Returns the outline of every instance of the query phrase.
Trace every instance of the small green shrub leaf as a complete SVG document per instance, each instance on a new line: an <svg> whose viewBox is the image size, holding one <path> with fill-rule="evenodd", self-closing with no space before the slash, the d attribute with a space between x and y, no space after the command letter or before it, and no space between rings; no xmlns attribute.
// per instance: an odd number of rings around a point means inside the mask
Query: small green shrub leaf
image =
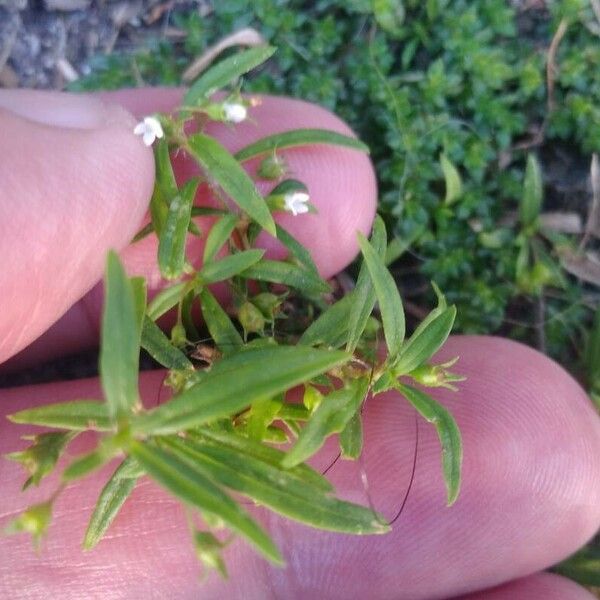
<svg viewBox="0 0 600 600"><path fill-rule="evenodd" d="M95 400L74 400L69 402L57 403L23 410L8 416L13 423L36 425L77 431L88 429L100 431L106 431L112 429L107 403Z"/></svg>
<svg viewBox="0 0 600 600"><path fill-rule="evenodd" d="M227 314L210 291L206 288L202 288L199 292L200 301L203 315L210 334L218 348L224 354L228 354L242 346L243 341L238 331Z"/></svg>
<svg viewBox="0 0 600 600"><path fill-rule="evenodd" d="M154 480L187 504L202 511L206 511L219 518L231 529L245 538L266 558L275 564L282 565L284 561L272 540L256 522L197 466L188 460L187 456L178 449L171 446L167 451L150 442L133 442L130 449L131 454Z"/></svg>
<svg viewBox="0 0 600 600"><path fill-rule="evenodd" d="M170 448L177 449L181 456L187 455L187 459L191 465L196 465L205 471L211 479L226 487L239 492L283 515L305 524L325 530L356 534L383 533L388 529L370 509L338 500L290 476L286 470L227 448L172 437L166 442Z"/></svg>
<svg viewBox="0 0 600 600"><path fill-rule="evenodd" d="M329 285L316 274L306 269L293 264L264 259L242 272L243 277L249 279L287 285L297 289L309 295L313 295L322 293L326 293L330 291Z"/></svg>
<svg viewBox="0 0 600 600"><path fill-rule="evenodd" d="M286 148L311 145L329 145L342 146L368 153L369 149L364 143L355 138L338 133L333 131L321 129L298 129L280 133L265 137L245 147L236 153L235 157L241 162L260 156L267 154L276 150L281 150Z"/></svg>
<svg viewBox="0 0 600 600"><path fill-rule="evenodd" d="M364 261L360 269L356 285L353 291L353 297L352 310L350 315L348 339L346 351L350 352L354 352L363 333L367 323L368 319L372 312L376 301L376 294L367 268ZM374 223L371 239L371 243L378 255L384 260L387 246L387 238L384 224L382 218L377 216Z"/></svg>
<svg viewBox="0 0 600 600"><path fill-rule="evenodd" d="M448 337L452 329L456 315L456 308L453 306L446 309L439 314L424 327L419 326L403 346L402 350L398 359L394 364L394 373L397 377L405 374L415 369L427 361L436 352L440 349Z"/></svg>
<svg viewBox="0 0 600 600"><path fill-rule="evenodd" d="M305 331L299 340L299 344L312 346L319 345L323 345L337 348L343 345L347 341L349 321L354 301L352 292L327 308Z"/></svg>
<svg viewBox="0 0 600 600"><path fill-rule="evenodd" d="M105 281L105 300L101 332L101 349L99 363L100 379L111 417L117 422L125 419L139 400L138 391L138 371L141 333L137 316L132 286L116 253L112 251L108 254Z"/></svg>
<svg viewBox="0 0 600 600"><path fill-rule="evenodd" d="M259 46L238 53L220 61L208 70L197 79L184 96L183 101L183 107L193 107L201 104L217 91L233 82L246 73L260 65L270 58L276 50L273 46Z"/></svg>
<svg viewBox="0 0 600 600"><path fill-rule="evenodd" d="M352 418L360 407L365 398L368 387L368 381L365 377L353 381L345 387L331 393L324 397L299 435L295 445L282 460L282 466L291 467L303 462L317 452L322 446L329 435L341 432Z"/></svg>
<svg viewBox="0 0 600 600"><path fill-rule="evenodd" d="M170 201L168 212L164 228L159 238L158 263L162 276L167 279L174 279L180 277L183 273L185 262L186 237L191 220L191 210L198 185L198 180L189 180Z"/></svg>
<svg viewBox="0 0 600 600"><path fill-rule="evenodd" d="M360 409L358 409L341 432L339 438L342 458L353 460L356 460L360 455L362 451L363 441L363 435Z"/></svg>
<svg viewBox="0 0 600 600"><path fill-rule="evenodd" d="M214 259L218 252L227 241L231 235L238 221L238 217L233 214L228 214L223 216L214 223L206 239L203 257L204 264L206 264Z"/></svg>
<svg viewBox="0 0 600 600"><path fill-rule="evenodd" d="M188 150L213 181L220 186L227 195L260 226L272 235L276 236L276 227L270 212L265 201L258 192L253 182L238 162L220 143L210 136L199 133L188 138Z"/></svg>
<svg viewBox="0 0 600 600"><path fill-rule="evenodd" d="M222 281L241 274L260 261L264 254L264 250L252 249L229 255L217 261L210 262L204 265L197 276L200 283L204 284L208 284Z"/></svg>
<svg viewBox="0 0 600 600"><path fill-rule="evenodd" d="M102 490L100 494L86 531L83 544L84 550L90 550L100 541L114 520L116 516L136 485L138 477L127 476L131 470L139 470L139 465L132 457L128 457L119 465Z"/></svg>
<svg viewBox="0 0 600 600"><path fill-rule="evenodd" d="M156 323L146 316L143 325L141 341L141 346L160 364L170 369L181 370L194 368L192 364L182 351L173 345Z"/></svg>
<svg viewBox="0 0 600 600"><path fill-rule="evenodd" d="M149 304L147 310L147 316L154 321L158 319L172 308L177 305L182 298L185 289L188 284L185 282L181 282L168 287L155 296L153 300Z"/></svg>
<svg viewBox="0 0 600 600"><path fill-rule="evenodd" d="M246 408L257 400L285 392L292 387L347 361L350 357L343 352L318 350L301 346L293 347L267 346L240 351L224 358L214 365L212 369L201 377L199 382L160 407L136 417L132 425L135 430L145 433L173 433L201 425L219 418L230 416Z"/></svg>
<svg viewBox="0 0 600 600"><path fill-rule="evenodd" d="M398 389L412 405L422 417L435 426L442 448L442 459L443 473L447 490L447 502L449 506L455 502L459 494L461 479L462 453L463 455L461 436L457 425L451 414L440 404L424 392L410 386L398 383Z"/></svg>
<svg viewBox="0 0 600 600"><path fill-rule="evenodd" d="M361 250L375 290L381 314L386 342L390 359L394 360L400 353L405 331L405 321L402 303L395 281L385 265L384 261L364 236L359 232L358 239Z"/></svg>

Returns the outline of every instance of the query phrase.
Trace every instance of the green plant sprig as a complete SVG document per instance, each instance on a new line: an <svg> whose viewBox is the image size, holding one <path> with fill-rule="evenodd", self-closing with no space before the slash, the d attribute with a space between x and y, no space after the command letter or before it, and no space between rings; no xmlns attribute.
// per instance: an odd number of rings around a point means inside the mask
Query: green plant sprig
<svg viewBox="0 0 600 600"><path fill-rule="evenodd" d="M237 87L217 101L213 95L271 56L273 48L261 46L227 58L208 70L189 90L175 115L152 115L135 128L155 150L156 183L150 206L151 221L135 238L155 234L158 239L158 266L168 285L148 303L144 279L127 277L116 252L107 257L99 371L105 400L83 399L20 411L8 417L15 423L41 425L57 430L35 436L30 447L7 457L22 463L30 475L25 485L37 484L55 469L70 441L82 431L99 431L99 442L92 451L71 460L62 471L61 484L49 501L29 508L9 525L8 532L30 532L38 543L50 523L53 501L66 483L83 477L117 458L118 465L101 492L83 542L87 550L98 544L141 477L148 476L186 506L196 552L205 569L227 575L222 553L232 538L222 539L221 528L245 539L257 552L276 565L284 560L267 531L230 495L234 491L283 516L320 529L353 534L384 534L391 526L370 508L339 500L327 479L306 464L331 435L338 434L343 458L356 459L362 451L361 407L368 395L395 389L436 429L442 448L442 464L449 506L459 494L462 449L459 431L451 414L421 388L450 387L462 378L447 370L455 361L438 365L430 362L450 333L457 312L435 286L439 304L407 339L402 301L393 277L384 265L388 239L382 219L376 218L370 240L358 233L363 260L354 291L332 302L330 285L322 279L308 251L272 217L284 209L299 217L310 210L310 191L300 182L287 177L282 150L299 145L333 144L366 151L358 140L325 130L303 129L264 138L233 155L202 129L208 118L233 123L243 120L256 101L241 98ZM140 347L168 370L165 382L172 390L171 399L150 410L142 405L138 388ZM178 185L170 158L175 151L183 151L198 163L202 176ZM277 184L265 198L240 163L258 155L266 166L261 172ZM271 260L254 244L262 230L279 239L289 252L285 260ZM196 270L186 251L188 235L205 237L202 267ZM219 208L193 207L198 185L208 185L218 198ZM231 307L221 307L209 286L225 282L231 293ZM163 332L156 320L172 309L177 319L170 332ZM192 218L211 214L215 220L209 231L201 231ZM193 317L198 307L210 340L203 340ZM302 403L289 403L287 393L298 386L304 389ZM384 357L379 351L380 332L388 349ZM186 133L190 120L196 124L194 133Z"/></svg>

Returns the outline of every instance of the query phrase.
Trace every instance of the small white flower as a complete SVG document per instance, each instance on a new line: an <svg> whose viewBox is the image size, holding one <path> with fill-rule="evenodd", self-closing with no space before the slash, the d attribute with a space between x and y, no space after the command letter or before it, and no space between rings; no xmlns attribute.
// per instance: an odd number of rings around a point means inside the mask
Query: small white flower
<svg viewBox="0 0 600 600"><path fill-rule="evenodd" d="M134 127L134 134L137 135L142 136L143 141L146 146L151 146L154 142L156 138L162 138L164 134L162 127L158 119L150 116L145 118Z"/></svg>
<svg viewBox="0 0 600 600"><path fill-rule="evenodd" d="M284 195L284 207L286 211L291 212L295 216L309 212L309 207L307 204L310 198L309 194L305 192L295 191L294 192L290 192Z"/></svg>
<svg viewBox="0 0 600 600"><path fill-rule="evenodd" d="M244 121L247 117L247 110L246 106L240 103L231 103L225 102L222 107L224 114L225 120L235 123L239 123Z"/></svg>

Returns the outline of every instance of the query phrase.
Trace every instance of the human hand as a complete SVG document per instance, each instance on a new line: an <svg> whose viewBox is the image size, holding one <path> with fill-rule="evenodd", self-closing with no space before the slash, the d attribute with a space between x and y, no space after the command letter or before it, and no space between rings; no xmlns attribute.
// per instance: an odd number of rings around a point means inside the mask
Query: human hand
<svg viewBox="0 0 600 600"><path fill-rule="evenodd" d="M531 349L499 338L456 336L447 343L440 357L460 356L460 372L468 376L457 395L441 390L436 395L456 416L464 441L463 485L455 506L446 509L437 438L427 427L420 427L414 483L402 514L389 535L360 538L319 532L265 514L263 520L288 561L286 570L274 569L242 544L234 544L227 556L231 582L211 578L201 587L181 508L148 481L140 484L97 549L85 555L78 548L105 473L69 487L57 501L53 526L40 556L35 556L26 537L0 538L0 597L55 598L219 597L238 598L449 598L533 574L565 557L592 536L600 523L600 422L584 392L560 367ZM0 298L0 362L33 344L6 363L14 368L95 345L102 293L98 285L108 248L119 248L130 273L143 274L158 286L152 237L125 248L143 219L153 182L152 154L132 133L135 120L124 111L83 97L27 92L0 92L0 114ZM356 255L355 230L367 231L374 216L376 193L372 168L364 156L337 147L289 151L290 168L308 185L319 214L296 219L282 214L286 227L310 249L325 278L342 269ZM389 518L394 514L408 485L415 442L415 423L413 411L390 392L366 403L364 465L374 505ZM254 113L258 126L246 122L233 132L216 123L211 130L231 149L278 130L312 126L348 131L339 120L318 107L291 100L268 98ZM101 391L95 379L0 391L0 453L16 450L22 430L9 423L3 416L33 405L98 395ZM589 598L589 593L559 576L538 574L474 596L489 598ZM35 489L22 494L23 473L16 463L0 461L0 524L48 494ZM103 101L124 106L138 117L175 106L180 96L175 90L103 93ZM338 492L355 501L366 502L357 464L339 462L328 472ZM146 398L154 402L162 380L160 372L143 373L140 387ZM191 165L182 159L178 165L181 176L189 174ZM325 467L332 450L326 447L320 458Z"/></svg>

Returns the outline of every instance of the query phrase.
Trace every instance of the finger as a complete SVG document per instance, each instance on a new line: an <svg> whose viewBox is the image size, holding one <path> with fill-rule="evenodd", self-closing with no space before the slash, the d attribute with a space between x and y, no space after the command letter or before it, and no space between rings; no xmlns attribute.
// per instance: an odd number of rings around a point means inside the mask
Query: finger
<svg viewBox="0 0 600 600"><path fill-rule="evenodd" d="M110 248L122 248L131 238L143 217L151 191L153 178L152 153L131 134L133 119L122 107L87 98L55 93L16 91L0 91L0 130L0 251L2 255L0 282L2 312L0 316L0 362L27 345L44 331L97 282L101 275L106 252Z"/></svg>
<svg viewBox="0 0 600 600"><path fill-rule="evenodd" d="M462 600L512 600L516 599L529 600L594 600L595 596L571 580L552 573L540 573L491 589L464 596Z"/></svg>
<svg viewBox="0 0 600 600"><path fill-rule="evenodd" d="M459 499L452 508L446 508L438 439L426 423L420 427L416 475L404 511L387 536L356 537L330 534L295 525L263 512L258 513L287 559L287 570L271 568L239 541L226 552L232 580L226 584L213 577L201 588L196 577L197 570L182 511L152 484L143 482L123 509L106 539L91 553L84 555L77 549L101 482L97 479L70 487L58 501L55 522L43 554L37 559L31 552L28 540L18 537L0 540L1 554L7 558L1 567L0 592L11 590L32 598L42 589L48 598L60 592L75 597L86 589L100 590L103 598L169 596L175 588L178 597L229 598L389 598L413 600L443 598L491 587L541 570L570 554L595 532L600 522L600 422L584 392L560 367L535 351L499 338L455 337L447 344L439 359L461 355L457 370L468 377L457 394L437 390L434 395L446 404L458 420L464 443L463 485ZM389 518L397 510L409 482L414 445L414 412L395 394L385 394L368 401L365 411L365 457L363 463L374 505ZM96 380L3 392L0 407L11 412L24 404L99 394ZM328 473L343 497L365 504L365 495L357 465L340 460ZM12 516L28 502L18 491L23 479L16 466L5 461L0 466L5 495L0 500L0 515ZM0 452L14 451L20 431L8 424L0 437ZM155 403L162 374L150 373L143 378L147 401ZM325 467L335 454L330 446L318 458Z"/></svg>
<svg viewBox="0 0 600 600"><path fill-rule="evenodd" d="M295 217L288 214L277 214L275 218L309 249L322 275L329 277L344 268L357 254L356 233L369 231L375 213L376 201L376 183L371 163L366 155L350 149L330 146L288 149L284 153L292 176L308 185L312 201L318 209L318 214ZM351 135L349 127L330 112L316 105L290 99L265 96L252 114L254 121L240 124L234 129L213 122L207 130L221 140L228 149L235 151L261 137L282 131L305 127L324 128ZM38 341L4 367L5 372L38 363L61 354L73 353L96 344L102 300L102 286L97 286ZM178 106L182 91L158 89L106 93L101 96L106 102L120 103L139 117L158 111L167 111ZM157 244L155 236L151 236L127 248L122 254L129 273L146 276L151 293L163 284L156 263ZM175 163L178 179L184 179L198 172L193 161L180 154ZM283 256L282 248L271 238L262 236L258 244L269 249L270 256ZM193 239L188 246L188 257L201 257L204 239ZM257 169L257 161L251 161L246 166L252 174ZM263 181L259 186L264 193L274 186ZM206 229L212 221L200 219L200 226Z"/></svg>

